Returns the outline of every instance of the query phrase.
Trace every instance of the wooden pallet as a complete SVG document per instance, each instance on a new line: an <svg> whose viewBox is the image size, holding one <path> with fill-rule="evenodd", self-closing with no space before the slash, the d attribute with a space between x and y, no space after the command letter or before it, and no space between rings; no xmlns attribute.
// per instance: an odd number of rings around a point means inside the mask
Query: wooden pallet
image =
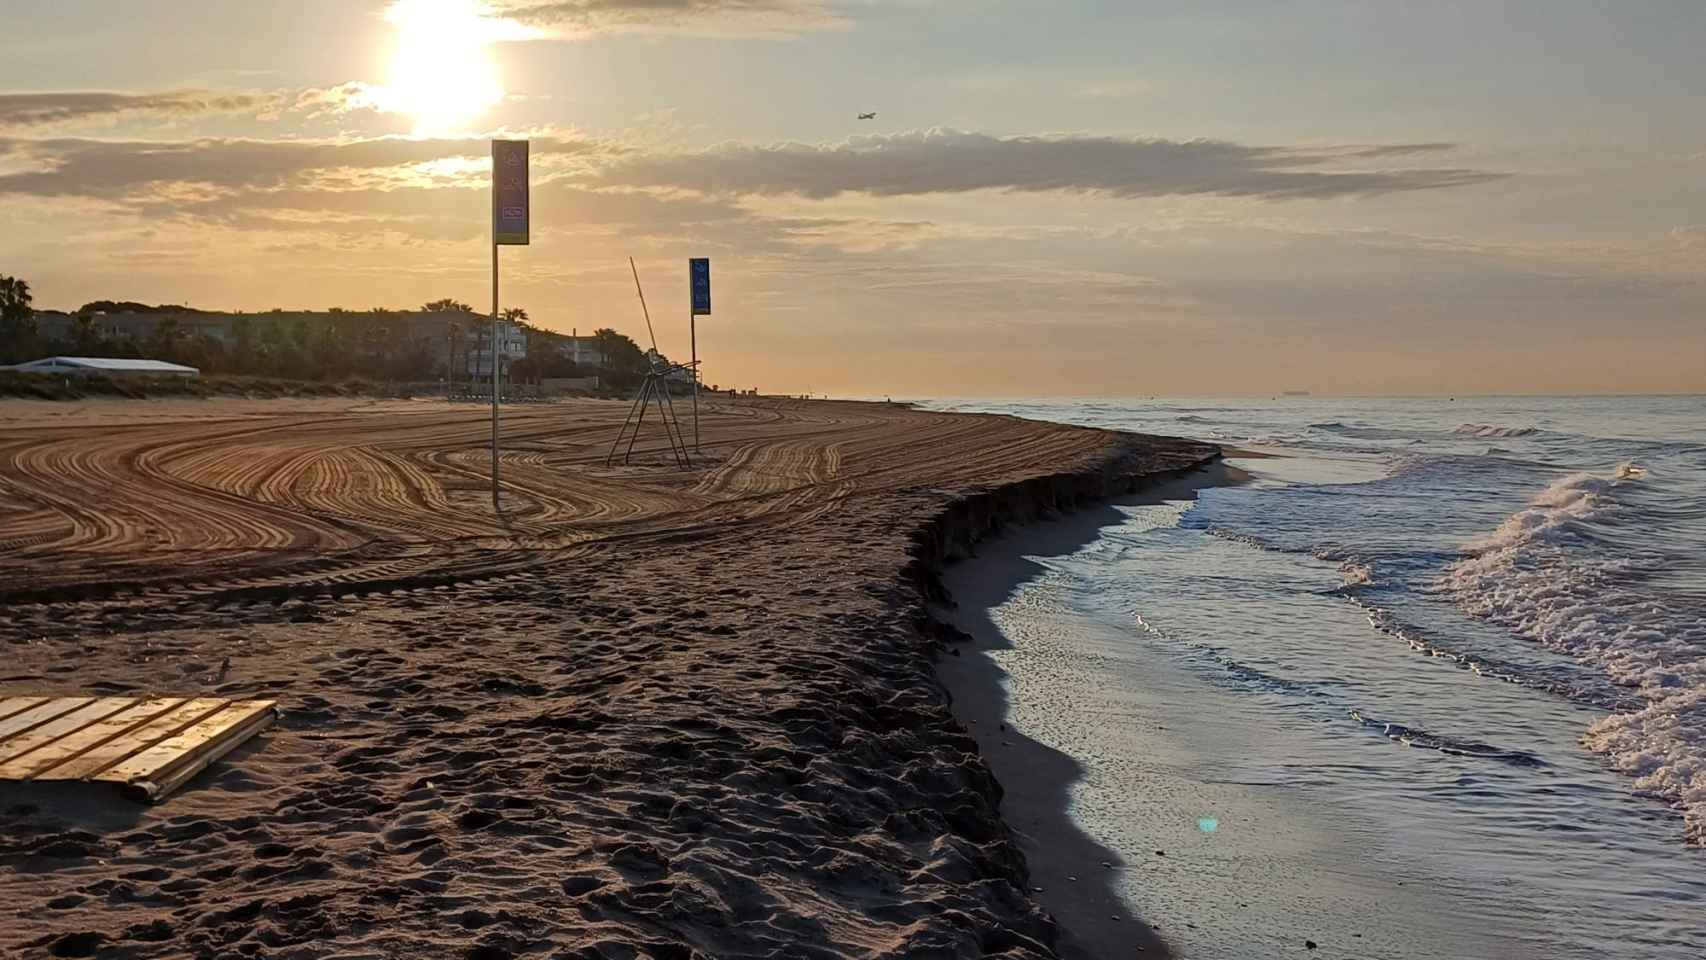
<svg viewBox="0 0 1706 960"><path fill-rule="evenodd" d="M276 701L205 698L122 698L0 697L0 781L90 781L116 784L127 798L146 803L157 803L215 761L270 725L277 717Z"/></svg>

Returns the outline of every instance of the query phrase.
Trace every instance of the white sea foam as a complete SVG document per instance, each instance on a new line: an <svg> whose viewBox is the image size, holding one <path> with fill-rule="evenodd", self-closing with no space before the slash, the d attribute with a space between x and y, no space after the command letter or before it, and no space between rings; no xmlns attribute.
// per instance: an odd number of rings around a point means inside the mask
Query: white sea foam
<svg viewBox="0 0 1706 960"><path fill-rule="evenodd" d="M1696 687L1656 700L1640 711L1616 714L1596 722L1584 737L1585 745L1607 756L1618 770L1635 778L1636 789L1670 801L1682 809L1691 839L1706 844L1706 687Z"/></svg>
<svg viewBox="0 0 1706 960"><path fill-rule="evenodd" d="M1613 554L1598 547L1594 526L1619 516L1618 491L1647 475L1640 467L1626 463L1608 476L1579 474L1559 479L1488 535L1465 546L1466 557L1447 568L1433 587L1474 615L1501 624L1514 633L1602 669L1614 682L1636 689L1649 706L1637 711L1618 714L1597 722L1584 739L1589 747L1605 754L1617 768L1637 778L1637 788L1679 805L1693 837L1706 840L1706 620L1632 588L1632 581L1663 566L1665 559L1659 554Z"/></svg>
<svg viewBox="0 0 1706 960"><path fill-rule="evenodd" d="M1346 586L1358 586L1372 584L1375 578L1373 568L1369 564L1353 559L1341 560L1339 570Z"/></svg>

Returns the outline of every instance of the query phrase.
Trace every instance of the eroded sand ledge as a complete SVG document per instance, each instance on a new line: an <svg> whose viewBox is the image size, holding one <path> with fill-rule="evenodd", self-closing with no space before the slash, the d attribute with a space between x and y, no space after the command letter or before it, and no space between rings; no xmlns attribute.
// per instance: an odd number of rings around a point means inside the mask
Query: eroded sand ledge
<svg viewBox="0 0 1706 960"><path fill-rule="evenodd" d="M1213 456L1213 448L992 417L932 414L879 405L762 403L719 406L707 421L708 467L683 475L656 462L614 473L595 465L621 411L597 404L518 412L511 423L519 481L512 515L481 520L456 478L478 488L479 413L443 405L338 413L260 407L196 443L123 415L35 434L0 415L0 523L28 515L32 540L0 544L6 692L179 691L277 697L286 711L281 729L160 809L125 808L66 797L0 793L0 947L141 956L481 956L650 957L1056 956L1058 932L1024 889L1023 863L996 811L1000 790L953 716L926 654L942 640L927 611L940 564L996 529L1111 496ZM219 504L220 530L138 536L105 555L110 520L57 521L51 505L85 462L139 464L160 486L137 491L110 479L107 513L191 517L206 498ZM338 499L334 483L280 482L363 457L395 463L402 491ZM353 537L353 545L261 547L241 541L251 500L269 528ZM240 445L243 480L265 496L234 490L211 468L220 442ZM102 461L120 437L153 436L141 453ZM84 530L76 547L52 546L53 529Z"/></svg>

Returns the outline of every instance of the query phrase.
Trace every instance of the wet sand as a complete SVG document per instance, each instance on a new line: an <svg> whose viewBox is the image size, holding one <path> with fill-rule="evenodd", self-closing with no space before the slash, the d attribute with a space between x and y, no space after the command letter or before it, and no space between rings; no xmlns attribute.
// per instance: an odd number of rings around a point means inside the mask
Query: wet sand
<svg viewBox="0 0 1706 960"><path fill-rule="evenodd" d="M1146 549L1151 575L1167 566L1175 579L1146 587L1179 603L1201 603L1211 628L1230 636L1272 629L1273 608L1252 614L1247 600L1229 594L1197 602L1187 595L1239 570L1205 563L1164 537L1200 488L1250 482L1252 478L1224 461L1173 482L983 546L975 561L949 568L943 582L958 604L941 614L965 632L965 641L940 671L958 717L972 732L997 779L1009 787L999 807L1026 856L1038 900L1074 937L1061 943L1062 955L1092 958L1155 955L1141 935L1156 934L1174 957L1204 958L1300 955L1410 957L1554 956L1525 939L1512 909L1507 924L1463 907L1499 904L1492 893L1459 875L1432 871L1396 828L1413 810L1385 819L1349 805L1336 779L1360 761L1314 728L1288 729L1154 645L1142 620L1158 616L1149 602L1133 611L1123 601L1148 578L1129 556ZM1332 608L1308 620L1308 629L1334 630ZM1105 608L1074 593L1088 589L1112 600ZM1107 576L1097 582L1079 579L1082 564ZM1306 790L1278 774L1301 770ZM1146 535L1158 538L1148 549L1135 546Z"/></svg>
<svg viewBox="0 0 1706 960"><path fill-rule="evenodd" d="M952 698L952 712L972 734L998 781L1006 787L999 811L1014 831L1027 862L1034 896L1069 932L1059 949L1068 958L1167 957L1166 935L1157 918L1136 916L1114 882L1123 873L1150 870L1154 861L1132 863L1088 834L1070 814L1072 790L1088 773L1077 759L1013 726L1004 670L989 654L1013 649L1013 642L991 618L991 612L1013 597L1020 586L1044 572L1029 556L1065 556L1094 541L1104 527L1120 524L1128 518L1109 504L1098 504L1057 522L1026 529L1013 536L984 546L975 560L949 568L943 579L953 604L938 606L938 615L964 634L938 671ZM1186 497L1205 485L1247 482L1243 472L1219 462L1182 477L1162 478L1122 503ZM1084 705L1061 699L1054 708L1067 714Z"/></svg>
<svg viewBox="0 0 1706 960"><path fill-rule="evenodd" d="M1204 446L992 417L934 414L876 404L718 401L705 410L705 462L684 472L651 449L627 468L601 466L625 405L592 401L506 410L505 510L491 511L483 409L435 402L215 401L0 403L0 690L8 694L175 693L278 698L282 724L157 808L128 807L90 794L0 786L0 950L67 956L1053 957L1074 949L1037 899L978 745L953 718L930 661L948 636L926 608L942 596L934 570L995 530L1117 494L1157 472L1185 470L1214 452Z"/></svg>

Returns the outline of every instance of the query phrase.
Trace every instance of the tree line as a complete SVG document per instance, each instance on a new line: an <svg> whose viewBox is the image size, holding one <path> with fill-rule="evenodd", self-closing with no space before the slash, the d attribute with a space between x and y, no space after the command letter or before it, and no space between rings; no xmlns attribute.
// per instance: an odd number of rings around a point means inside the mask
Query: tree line
<svg viewBox="0 0 1706 960"><path fill-rule="evenodd" d="M264 376L296 380L342 380L354 377L414 382L460 378L465 375L469 335L475 336L478 349L489 349L489 321L460 300L442 299L424 303L418 312L444 315L443 327L405 323L405 312L381 308L359 311L336 308L312 316L273 314L240 314L231 319L228 339L201 333L170 315L158 320L145 338L110 337L98 322L98 314L202 314L187 307L106 300L90 302L74 312L69 331L62 337L47 337L39 328L27 281L0 275L0 365L59 355L154 359L196 367L205 374ZM606 327L593 333L605 362L597 367L580 367L557 349L564 336L532 325L524 308L510 308L501 316L528 331L528 357L509 366L505 375L518 380L599 375L611 388L624 389L637 382L646 367L646 356L629 337Z"/></svg>

